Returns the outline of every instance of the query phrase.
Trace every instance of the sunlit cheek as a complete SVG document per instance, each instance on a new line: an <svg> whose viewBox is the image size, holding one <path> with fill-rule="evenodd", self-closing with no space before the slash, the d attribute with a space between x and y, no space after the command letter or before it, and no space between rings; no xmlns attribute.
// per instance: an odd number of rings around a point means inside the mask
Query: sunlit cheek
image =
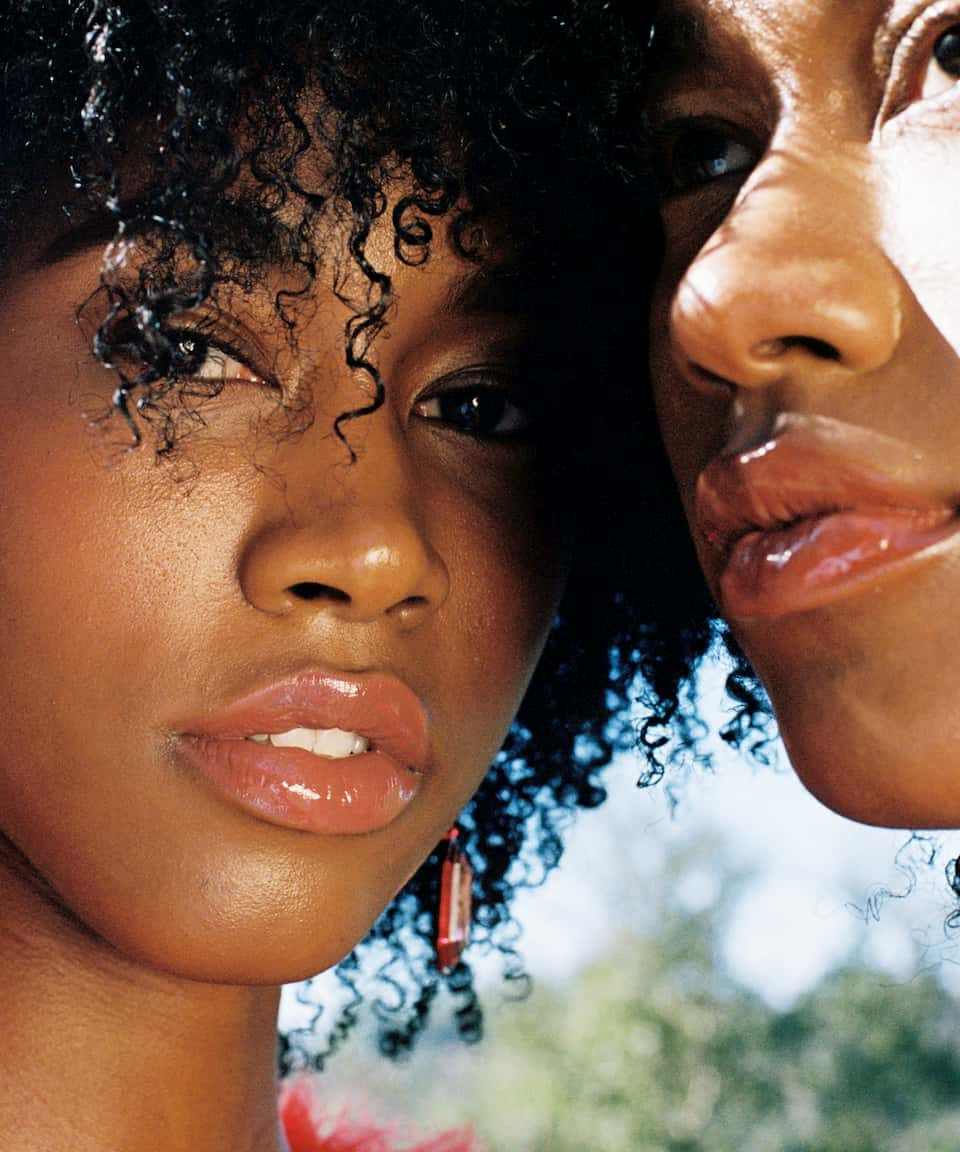
<svg viewBox="0 0 960 1152"><path fill-rule="evenodd" d="M884 245L886 251L903 276L919 304L950 346L960 355L960 308L957 301L957 286L960 281L960 231L957 227L956 195L960 179L960 135L959 131L925 136L922 142L889 150L884 163Z"/></svg>

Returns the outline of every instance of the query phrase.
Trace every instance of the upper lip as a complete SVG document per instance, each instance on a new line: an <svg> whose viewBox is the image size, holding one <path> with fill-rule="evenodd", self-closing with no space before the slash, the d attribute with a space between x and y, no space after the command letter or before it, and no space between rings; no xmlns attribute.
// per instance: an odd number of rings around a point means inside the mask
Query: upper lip
<svg viewBox="0 0 960 1152"><path fill-rule="evenodd" d="M924 460L917 448L883 434L828 418L785 414L779 416L769 437L755 447L715 458L700 474L696 488L695 517L700 533L723 554L747 533L779 530L796 522L847 510L889 508L904 511L953 513L956 504L942 495L924 474Z"/></svg>
<svg viewBox="0 0 960 1152"><path fill-rule="evenodd" d="M365 737L373 749L382 751L401 764L422 773L429 758L428 724L424 706L411 688L395 676L379 672L349 673L313 669L256 689L226 705L180 727L184 735L215 739L241 739L257 734L275 734L299 727L317 729L339 728Z"/></svg>

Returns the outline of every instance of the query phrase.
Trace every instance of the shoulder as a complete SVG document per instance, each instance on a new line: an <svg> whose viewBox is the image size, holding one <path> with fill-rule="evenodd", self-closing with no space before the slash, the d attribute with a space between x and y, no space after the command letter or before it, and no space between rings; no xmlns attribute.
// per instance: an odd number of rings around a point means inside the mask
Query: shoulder
<svg viewBox="0 0 960 1152"><path fill-rule="evenodd" d="M386 1127L365 1119L352 1117L344 1113L325 1115L313 1081L304 1078L283 1084L280 1095L280 1109L283 1126L291 1152L486 1152L467 1131L450 1131L428 1138L409 1139L401 1126Z"/></svg>

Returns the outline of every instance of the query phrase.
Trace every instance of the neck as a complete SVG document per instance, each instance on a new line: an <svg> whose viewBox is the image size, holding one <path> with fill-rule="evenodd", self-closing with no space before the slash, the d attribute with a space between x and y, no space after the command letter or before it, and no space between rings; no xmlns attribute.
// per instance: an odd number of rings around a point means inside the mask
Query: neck
<svg viewBox="0 0 960 1152"><path fill-rule="evenodd" d="M0 864L0 1087L0 1147L29 1152L263 1152L281 1152L274 1075L278 989L232 987L188 981L141 966L76 924L18 868Z"/></svg>

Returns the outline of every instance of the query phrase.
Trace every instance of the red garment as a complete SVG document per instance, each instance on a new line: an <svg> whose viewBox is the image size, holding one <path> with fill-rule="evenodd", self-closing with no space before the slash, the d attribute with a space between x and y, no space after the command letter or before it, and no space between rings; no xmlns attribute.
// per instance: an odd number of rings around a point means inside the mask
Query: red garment
<svg viewBox="0 0 960 1152"><path fill-rule="evenodd" d="M291 1152L483 1152L468 1133L451 1131L414 1143L398 1141L398 1132L364 1120L352 1119L342 1114L334 1118L322 1116L316 1104L316 1095L305 1078L283 1086L280 1098L281 1118Z"/></svg>

